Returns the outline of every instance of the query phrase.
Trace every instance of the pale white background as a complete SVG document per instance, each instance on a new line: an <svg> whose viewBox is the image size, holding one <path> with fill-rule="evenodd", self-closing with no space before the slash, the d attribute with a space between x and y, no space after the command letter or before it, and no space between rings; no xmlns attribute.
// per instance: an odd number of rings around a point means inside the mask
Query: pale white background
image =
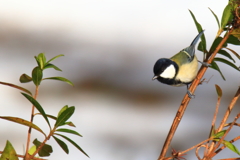
<svg viewBox="0 0 240 160"><path fill-rule="evenodd" d="M157 59L163 57L169 57L188 46L197 34L197 30L188 10L192 11L205 30L208 49L214 39L217 31L217 24L208 7L212 9L220 19L223 9L228 1L186 0L173 0L169 1L153 0L134 0L130 1L124 0L119 1L107 0L85 0L19 1L13 0L6 1L0 0L0 80L21 85L34 92L33 84L20 84L18 80L22 73L31 74L32 68L36 66L34 56L41 52L45 52L48 59L59 54L66 55L56 60L55 64L62 69L62 73L50 69L45 72L43 76L64 76L73 81L75 88L60 82L44 81L40 87L39 101L45 109L47 113L55 115L61 107L67 104L76 106L76 112L71 119L77 126L76 130L84 136L82 138L74 136L71 137L88 153L92 160L144 160L157 159L177 109L186 91L185 87L177 88L168 86L151 80L153 75L152 68ZM240 73L225 65L219 64L227 80L223 81L216 71L209 69L204 77L208 79L213 76L209 83L199 86L196 92L196 98L192 100L178 129L171 145L175 150L184 150L207 138L217 97L214 85L218 84L223 89L223 99L219 116L221 117L239 85ZM18 116L25 119L30 119L30 104L17 90L0 85L0 115ZM7 139L11 141L18 152L23 153L26 140L27 128L1 119L0 128L0 147L2 151ZM66 155L54 141L50 140L55 150L49 160L69 159L76 160L89 160L69 143L70 154ZM37 117L34 122L47 131L47 127L43 118ZM238 157L235 153L225 152L215 158ZM230 120L240 111L238 102L232 113ZM233 130L227 141L238 135L239 130ZM34 131L33 138L43 139L42 135ZM185 158L193 160L194 153L189 153ZM197 56L202 60L202 53L196 51ZM236 141L235 145L240 149L240 143ZM234 46L235 51L239 52L239 48ZM236 65L240 65L238 60Z"/></svg>

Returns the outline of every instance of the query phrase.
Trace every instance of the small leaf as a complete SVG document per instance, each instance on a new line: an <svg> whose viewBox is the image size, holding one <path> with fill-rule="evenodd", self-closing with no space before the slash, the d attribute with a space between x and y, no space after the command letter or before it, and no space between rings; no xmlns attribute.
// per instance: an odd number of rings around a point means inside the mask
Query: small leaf
<svg viewBox="0 0 240 160"><path fill-rule="evenodd" d="M65 122L65 124L70 126L73 127L77 127L72 123L74 122Z"/></svg>
<svg viewBox="0 0 240 160"><path fill-rule="evenodd" d="M28 153L31 155L36 151L37 147L34 145L29 149Z"/></svg>
<svg viewBox="0 0 240 160"><path fill-rule="evenodd" d="M212 61L210 68L217 70L220 74L222 76L223 80L226 80L220 69L215 61Z"/></svg>
<svg viewBox="0 0 240 160"><path fill-rule="evenodd" d="M54 65L49 63L50 64L45 65L43 69L52 68L58 71L63 71L61 69Z"/></svg>
<svg viewBox="0 0 240 160"><path fill-rule="evenodd" d="M240 71L240 70L237 66L230 62L225 59L221 58L217 58L219 57L215 58L214 57L214 61L218 61L226 64L230 66L239 71Z"/></svg>
<svg viewBox="0 0 240 160"><path fill-rule="evenodd" d="M77 132L76 131L64 128L59 128L61 129L57 129L56 131L61 132L69 133L77 135L81 137L83 136Z"/></svg>
<svg viewBox="0 0 240 160"><path fill-rule="evenodd" d="M219 98L223 97L222 96L222 92L221 88L217 85L215 83L216 90ZM218 133L219 133L219 132L218 131ZM216 136L216 135L215 134L215 136Z"/></svg>
<svg viewBox="0 0 240 160"><path fill-rule="evenodd" d="M50 156L50 155L53 151L51 146L47 144L43 144L45 145L39 150L38 154L41 158L42 157ZM33 141L33 144L37 146L37 149L42 143L36 139Z"/></svg>
<svg viewBox="0 0 240 160"><path fill-rule="evenodd" d="M5 82L0 82L0 84L5 85L18 89L31 95L32 95L32 93L26 89L22 87L9 83Z"/></svg>
<svg viewBox="0 0 240 160"><path fill-rule="evenodd" d="M223 143L225 146L231 150L239 155L240 155L240 153L237 147L228 141L225 141L224 139Z"/></svg>
<svg viewBox="0 0 240 160"><path fill-rule="evenodd" d="M233 53L238 59L240 59L240 55L238 53L231 49L229 48L225 48L227 49Z"/></svg>
<svg viewBox="0 0 240 160"><path fill-rule="evenodd" d="M235 61L232 57L227 51L223 50L219 50L219 52L218 53L227 57L233 61L235 64Z"/></svg>
<svg viewBox="0 0 240 160"><path fill-rule="evenodd" d="M56 121L55 126L56 127L58 127L65 124L66 121L71 117L75 110L75 107L73 106L68 108L60 114Z"/></svg>
<svg viewBox="0 0 240 160"><path fill-rule="evenodd" d="M226 43L229 43L235 45L240 45L240 42L238 38L232 35L230 35L227 40Z"/></svg>
<svg viewBox="0 0 240 160"><path fill-rule="evenodd" d="M4 116L0 116L1 119L3 119L17 123L23 125L30 127L31 127L36 130L44 134L45 138L46 137L45 133L37 126L31 122L23 119L21 118L16 117Z"/></svg>
<svg viewBox="0 0 240 160"><path fill-rule="evenodd" d="M53 137L59 145L65 152L66 153L68 154L69 153L68 146L67 147L66 143L54 136Z"/></svg>
<svg viewBox="0 0 240 160"><path fill-rule="evenodd" d="M65 122L64 126L65 125L67 125L73 127L77 127L71 122ZM46 116L54 120L58 120L56 119L58 118L52 115L46 114ZM40 113L36 113L35 115L42 115Z"/></svg>
<svg viewBox="0 0 240 160"><path fill-rule="evenodd" d="M219 138L223 136L225 134L226 130L223 130L213 135L214 137L215 138Z"/></svg>
<svg viewBox="0 0 240 160"><path fill-rule="evenodd" d="M17 156L17 154L11 143L8 141L7 141L4 149L0 158L0 160L19 160Z"/></svg>
<svg viewBox="0 0 240 160"><path fill-rule="evenodd" d="M231 32L231 36L232 35L237 38L239 39L240 37L240 28L236 28Z"/></svg>
<svg viewBox="0 0 240 160"><path fill-rule="evenodd" d="M44 67L46 62L46 58L44 54L45 53L40 53L37 58L38 64L40 69L43 70Z"/></svg>
<svg viewBox="0 0 240 160"><path fill-rule="evenodd" d="M63 111L64 112L68 107L68 105L66 105L58 112L58 116L56 117L59 117Z"/></svg>
<svg viewBox="0 0 240 160"><path fill-rule="evenodd" d="M215 18L217 22L218 26L218 28L220 28L220 24L217 16L209 7L210 12L211 11Z"/></svg>
<svg viewBox="0 0 240 160"><path fill-rule="evenodd" d="M73 141L67 137L63 135L59 134L54 134L60 136L67 140L68 141L72 144L84 154L88 157L90 157L82 150L83 149L79 146Z"/></svg>
<svg viewBox="0 0 240 160"><path fill-rule="evenodd" d="M191 11L190 9L189 11L194 21L196 26L199 33L203 31L202 26L199 24L194 15ZM202 34L201 39L201 43L202 47L201 47L204 51L204 53L207 52L206 47L206 41L205 36L206 35Z"/></svg>
<svg viewBox="0 0 240 160"><path fill-rule="evenodd" d="M47 79L52 80L57 80L65 82L73 86L73 83L69 80L65 78L61 77L50 77L42 79L45 80Z"/></svg>
<svg viewBox="0 0 240 160"><path fill-rule="evenodd" d="M232 5L228 4L225 8L222 15L221 24L221 29L224 29L228 23L232 21L233 20L233 16L232 11L233 13L233 9Z"/></svg>
<svg viewBox="0 0 240 160"><path fill-rule="evenodd" d="M55 59L65 55L61 54L59 55L58 55L54 57L45 63L48 64Z"/></svg>
<svg viewBox="0 0 240 160"><path fill-rule="evenodd" d="M32 79L35 85L38 86L40 85L43 75L42 71L39 67L35 67L32 72Z"/></svg>
<svg viewBox="0 0 240 160"><path fill-rule="evenodd" d="M31 96L28 95L24 93L20 93L27 98L36 108L41 114L44 118L48 124L51 129L51 127L49 121L44 110L40 104Z"/></svg>
<svg viewBox="0 0 240 160"><path fill-rule="evenodd" d="M20 77L19 81L22 83L27 83L32 81L32 78L26 74L22 74Z"/></svg>

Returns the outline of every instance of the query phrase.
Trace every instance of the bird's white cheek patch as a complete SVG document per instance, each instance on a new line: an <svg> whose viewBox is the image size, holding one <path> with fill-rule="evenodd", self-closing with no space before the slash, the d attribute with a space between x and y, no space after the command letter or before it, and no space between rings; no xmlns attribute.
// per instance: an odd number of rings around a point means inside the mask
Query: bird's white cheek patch
<svg viewBox="0 0 240 160"><path fill-rule="evenodd" d="M173 65L171 65L165 69L160 75L160 77L165 78L169 78L170 79L175 77L176 71Z"/></svg>

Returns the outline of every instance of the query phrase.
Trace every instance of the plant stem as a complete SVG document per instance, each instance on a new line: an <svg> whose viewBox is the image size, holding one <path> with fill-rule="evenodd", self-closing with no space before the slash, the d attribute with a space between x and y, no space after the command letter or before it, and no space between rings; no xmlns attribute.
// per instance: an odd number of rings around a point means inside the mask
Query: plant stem
<svg viewBox="0 0 240 160"><path fill-rule="evenodd" d="M211 131L210 129L209 137L213 136L211 135L213 134L211 133L216 134L215 125L215 124L217 117L218 112L220 104L221 98L219 95L218 98L215 111L211 126ZM210 147L208 147L205 149L205 153L209 152L210 153L212 149L213 148L215 143L217 142L214 141L212 142L210 144L210 141L207 145L207 146L210 145Z"/></svg>
<svg viewBox="0 0 240 160"><path fill-rule="evenodd" d="M29 159L29 155L28 152L30 144L31 136L32 127L29 127L27 139L27 143L26 150L25 158L23 159L28 160ZM33 104L32 109L30 122L33 122L34 114L35 107ZM36 86L35 93L33 98L36 100L37 99L39 86Z"/></svg>
<svg viewBox="0 0 240 160"><path fill-rule="evenodd" d="M218 129L217 132L221 131L224 126L224 125L230 114L232 109L233 109L234 106L240 95L240 87L239 87L234 97L229 105L228 109L226 111L224 116Z"/></svg>
<svg viewBox="0 0 240 160"><path fill-rule="evenodd" d="M33 159L36 154L40 151L42 147L46 144L47 140L49 140L54 133L56 129L55 127L52 131L51 129L51 132L49 134L41 144L32 155L29 156L29 159Z"/></svg>
<svg viewBox="0 0 240 160"><path fill-rule="evenodd" d="M167 137L164 144L160 155L158 159L159 160L163 160L165 156L170 144L178 126L181 120L190 100L190 99L188 96L188 94L186 94L183 99L179 108L174 119L171 127ZM193 94L196 89L207 69L208 68L202 65L199 71L197 76L193 82L192 83L189 89L191 92ZM233 30L233 28L231 28L226 34L225 36L213 52L209 58L207 62L210 65L216 55L228 38L230 34Z"/></svg>

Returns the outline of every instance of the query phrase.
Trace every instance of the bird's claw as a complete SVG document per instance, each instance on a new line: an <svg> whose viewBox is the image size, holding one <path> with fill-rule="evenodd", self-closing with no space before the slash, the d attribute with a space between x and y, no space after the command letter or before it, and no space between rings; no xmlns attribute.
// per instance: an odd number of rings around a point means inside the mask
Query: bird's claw
<svg viewBox="0 0 240 160"><path fill-rule="evenodd" d="M190 99L191 97L191 99L195 98L195 95L193 94L188 90L187 89L187 93Z"/></svg>
<svg viewBox="0 0 240 160"><path fill-rule="evenodd" d="M211 67L211 64L210 64L206 62L197 61L206 67Z"/></svg>

